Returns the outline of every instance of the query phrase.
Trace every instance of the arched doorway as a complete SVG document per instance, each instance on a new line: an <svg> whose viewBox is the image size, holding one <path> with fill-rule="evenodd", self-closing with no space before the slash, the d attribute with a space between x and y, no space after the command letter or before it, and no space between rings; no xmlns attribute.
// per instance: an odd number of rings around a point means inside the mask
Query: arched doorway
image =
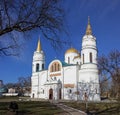
<svg viewBox="0 0 120 115"><path fill-rule="evenodd" d="M59 90L59 99L61 99L61 87Z"/></svg>
<svg viewBox="0 0 120 115"><path fill-rule="evenodd" d="M49 99L53 99L53 89L49 89Z"/></svg>
<svg viewBox="0 0 120 115"><path fill-rule="evenodd" d="M32 98L34 98L34 94L33 92Z"/></svg>

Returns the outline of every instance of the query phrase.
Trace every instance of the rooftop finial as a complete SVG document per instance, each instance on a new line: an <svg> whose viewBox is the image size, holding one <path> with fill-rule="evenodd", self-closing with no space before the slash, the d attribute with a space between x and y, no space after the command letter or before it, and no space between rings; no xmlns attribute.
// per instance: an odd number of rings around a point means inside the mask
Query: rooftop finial
<svg viewBox="0 0 120 115"><path fill-rule="evenodd" d="M92 29L90 23L90 17L88 15L88 23L86 31L86 35L92 35Z"/></svg>
<svg viewBox="0 0 120 115"><path fill-rule="evenodd" d="M39 35L38 43L36 51L39 52L42 50L40 42L40 37Z"/></svg>

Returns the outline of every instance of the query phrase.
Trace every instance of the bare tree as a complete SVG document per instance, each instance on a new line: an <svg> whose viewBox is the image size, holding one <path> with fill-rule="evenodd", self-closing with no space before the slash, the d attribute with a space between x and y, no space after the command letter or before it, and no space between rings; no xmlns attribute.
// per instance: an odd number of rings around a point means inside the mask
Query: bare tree
<svg viewBox="0 0 120 115"><path fill-rule="evenodd" d="M26 92L30 92L31 90L31 77L19 77L18 80L17 84L18 86L18 91L21 95L22 94Z"/></svg>
<svg viewBox="0 0 120 115"><path fill-rule="evenodd" d="M8 83L4 85L8 88L12 88L15 87L15 83Z"/></svg>
<svg viewBox="0 0 120 115"><path fill-rule="evenodd" d="M19 36L19 33L24 33L25 34L31 31L35 31L39 29L46 39L50 40L51 42L55 47L59 45L56 44L62 43L60 42L66 43L65 41L61 40L58 36L59 32L63 32L64 30L63 26L64 24L64 13L63 9L60 4L61 0L1 0L0 3L0 55L7 55L5 56L14 55L18 55L18 49L20 44L19 43L21 38L21 34Z"/></svg>
<svg viewBox="0 0 120 115"><path fill-rule="evenodd" d="M111 80L111 85L112 95L118 98L120 97L120 85L119 87L120 81L120 51L116 50L115 50L111 52L110 52L108 56L102 56L98 58L98 64L99 70L102 76L103 74L105 75L106 73L106 78L101 82L107 82L105 81Z"/></svg>
<svg viewBox="0 0 120 115"><path fill-rule="evenodd" d="M31 77L19 77L18 79L18 83L20 87L30 87L31 85Z"/></svg>

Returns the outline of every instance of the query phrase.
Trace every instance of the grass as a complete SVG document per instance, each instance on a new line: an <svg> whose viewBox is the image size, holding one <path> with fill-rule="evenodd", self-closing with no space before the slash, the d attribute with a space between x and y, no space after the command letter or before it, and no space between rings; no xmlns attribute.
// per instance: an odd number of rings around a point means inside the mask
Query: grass
<svg viewBox="0 0 120 115"><path fill-rule="evenodd" d="M110 102L112 103L108 102L110 103L103 102L95 103L96 102L92 103L94 102L89 102L88 104L87 102L87 107L88 113L90 113L94 115L120 115L120 103L119 102L117 103L113 102L115 103ZM82 102L62 102L65 104L74 108L84 111L86 111L86 103Z"/></svg>
<svg viewBox="0 0 120 115"><path fill-rule="evenodd" d="M16 101L18 105L19 109L18 110L18 115L55 115L65 112L56 106L47 101ZM10 103L10 100L16 100L19 98L2 98L2 100L0 97L0 115L8 115L10 114L8 110L8 107ZM6 103L5 101L7 99Z"/></svg>
<svg viewBox="0 0 120 115"><path fill-rule="evenodd" d="M0 115L11 115L8 112L8 107L10 103L10 101L16 101L19 107L18 111L18 115L59 115L59 114L63 115L65 112L56 106L52 104L48 101L18 101L20 99L17 97L1 97L0 100ZM120 102L110 102L112 103L101 102L97 103L89 102L87 105L87 107L89 111L90 114L91 112L91 115L120 115ZM80 110L85 111L86 111L86 103L82 102L67 102L63 101L65 102L60 102L64 104ZM27 99L25 98L23 98L23 100Z"/></svg>

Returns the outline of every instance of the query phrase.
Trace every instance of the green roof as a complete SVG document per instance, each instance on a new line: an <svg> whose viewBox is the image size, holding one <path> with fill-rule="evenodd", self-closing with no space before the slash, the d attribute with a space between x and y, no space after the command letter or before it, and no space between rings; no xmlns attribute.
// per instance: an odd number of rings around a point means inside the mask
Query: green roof
<svg viewBox="0 0 120 115"><path fill-rule="evenodd" d="M62 63L62 67L68 66L72 66L74 64L69 64L65 62L60 62Z"/></svg>
<svg viewBox="0 0 120 115"><path fill-rule="evenodd" d="M3 86L4 87L0 87L0 93L4 93L7 92L7 88Z"/></svg>

